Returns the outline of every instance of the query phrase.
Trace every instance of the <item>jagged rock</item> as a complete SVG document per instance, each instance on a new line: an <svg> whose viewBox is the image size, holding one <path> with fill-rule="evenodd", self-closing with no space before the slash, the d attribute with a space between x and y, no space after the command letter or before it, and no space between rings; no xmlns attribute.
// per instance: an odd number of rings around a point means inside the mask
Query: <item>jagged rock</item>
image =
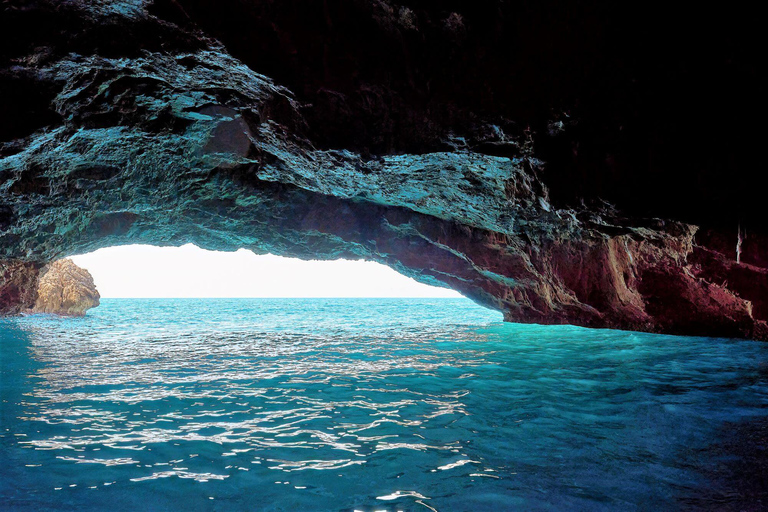
<svg viewBox="0 0 768 512"><path fill-rule="evenodd" d="M722 251L695 245L696 222L711 220L714 209L728 221L757 192L743 179L712 181L722 162L744 163L744 146L732 144L735 133L755 138L741 123L726 134L712 130L703 118L723 123L735 110L713 107L707 92L707 116L694 111L693 87L680 87L684 94L668 99L663 92L671 77L689 85L701 76L701 88L752 83L729 78L725 85L710 66L679 66L678 52L658 52L647 66L644 40L610 9L581 14L569 5L534 3L522 10L515 2L474 2L447 8L444 3L397 6L385 0L262 1L162 0L84 1L8 0L0 18L0 83L5 91L0 139L0 268L11 277L0 282L0 312L14 313L33 304L36 269L61 257L117 244L195 245L216 250L246 249L302 258L365 258L384 263L422 282L452 287L479 303L501 311L508 321L556 323L674 333L765 338L768 313L758 299L767 295L763 276L761 265L722 266ZM604 196L617 202L617 209L595 199ZM738 287L719 278L738 274ZM620 45L603 45L608 36L620 38ZM713 144L711 133L721 133L723 144ZM714 225L723 240L729 231ZM761 119L749 104L750 119Z"/></svg>
<svg viewBox="0 0 768 512"><path fill-rule="evenodd" d="M79 267L69 259L60 259L47 265L41 270L37 290L37 298L32 313L47 313L70 316L83 316L88 309L98 306L100 297L90 273L86 270Z"/></svg>

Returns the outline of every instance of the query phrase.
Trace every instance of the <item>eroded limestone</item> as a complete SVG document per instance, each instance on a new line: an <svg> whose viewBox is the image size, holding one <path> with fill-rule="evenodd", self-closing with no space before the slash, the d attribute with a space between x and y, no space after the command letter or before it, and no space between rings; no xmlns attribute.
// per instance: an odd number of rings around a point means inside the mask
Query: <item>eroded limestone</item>
<svg viewBox="0 0 768 512"><path fill-rule="evenodd" d="M54 314L66 316L83 316L88 309L98 306L100 297L91 275L88 271L77 266L72 260L66 258L52 262L41 269L38 282L37 293L37 298L32 312Z"/></svg>

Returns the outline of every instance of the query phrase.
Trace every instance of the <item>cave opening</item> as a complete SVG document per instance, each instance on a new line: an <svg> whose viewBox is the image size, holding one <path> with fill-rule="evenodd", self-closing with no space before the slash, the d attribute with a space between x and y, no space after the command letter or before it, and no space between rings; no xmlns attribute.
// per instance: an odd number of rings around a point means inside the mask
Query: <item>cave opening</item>
<svg viewBox="0 0 768 512"><path fill-rule="evenodd" d="M455 290L420 283L385 265L371 261L342 259L328 260L305 260L268 254L259 255L245 249L229 252L204 250L192 244L179 247L162 247L147 245L131 245L108 247L69 258L74 264L90 273L101 297L106 299L181 298L211 299L220 298L462 298Z"/></svg>

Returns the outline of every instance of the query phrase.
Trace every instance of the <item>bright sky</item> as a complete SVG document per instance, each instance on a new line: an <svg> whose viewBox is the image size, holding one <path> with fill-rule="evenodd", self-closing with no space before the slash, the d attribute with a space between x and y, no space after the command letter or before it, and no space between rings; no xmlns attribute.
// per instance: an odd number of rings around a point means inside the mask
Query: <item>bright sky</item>
<svg viewBox="0 0 768 512"><path fill-rule="evenodd" d="M374 262L341 260L331 261L307 261L270 255L256 255L244 249L229 253L203 250L190 244L176 248L164 248L141 245L133 245L101 249L91 253L70 258L78 265L89 270L102 297L141 298L214 297L461 297L458 293L448 289L428 286L400 274L386 266Z"/></svg>

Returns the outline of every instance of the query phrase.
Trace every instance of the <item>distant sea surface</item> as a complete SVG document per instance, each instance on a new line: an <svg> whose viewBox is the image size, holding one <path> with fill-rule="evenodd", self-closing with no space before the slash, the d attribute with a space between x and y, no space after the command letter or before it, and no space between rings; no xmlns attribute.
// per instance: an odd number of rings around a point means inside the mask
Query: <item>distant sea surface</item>
<svg viewBox="0 0 768 512"><path fill-rule="evenodd" d="M564 511L768 510L768 344L750 341L665 336L570 327L503 324L500 315L462 299L108 299L81 320L34 316L0 321L0 510L163 511Z"/></svg>

